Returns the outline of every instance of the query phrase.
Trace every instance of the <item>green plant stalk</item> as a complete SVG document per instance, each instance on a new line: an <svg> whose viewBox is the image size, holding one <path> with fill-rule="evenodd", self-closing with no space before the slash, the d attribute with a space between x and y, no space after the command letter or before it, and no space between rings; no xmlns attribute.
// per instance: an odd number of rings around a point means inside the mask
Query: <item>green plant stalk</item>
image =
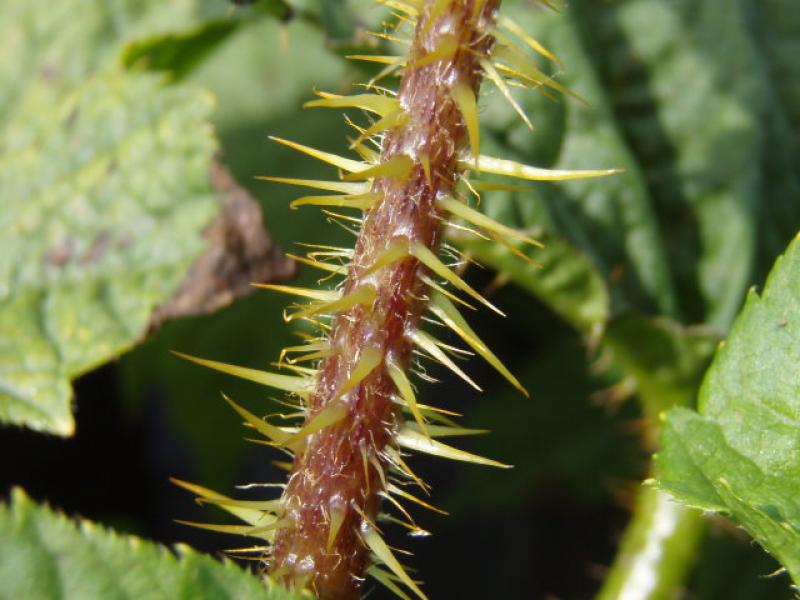
<svg viewBox="0 0 800 600"><path fill-rule="evenodd" d="M699 511L685 507L648 485L644 485L639 490L635 499L633 512L612 565L597 598L601 600L669 600L678 597L688 575L705 530L705 523ZM613 321L603 341L612 352L619 367L635 381L645 423L643 439L646 448L657 449L661 413L674 406L691 406L695 403L701 381L718 340L701 329L683 327L668 319L653 319L635 315ZM647 346L642 348L641 331L647 332ZM673 365L671 370L664 365Z"/></svg>
<svg viewBox="0 0 800 600"><path fill-rule="evenodd" d="M637 496L633 516L626 530L612 566L598 595L596 600L671 600L677 597L691 569L693 560L703 536L705 525L700 512L680 505L663 493L651 487L642 487Z"/></svg>

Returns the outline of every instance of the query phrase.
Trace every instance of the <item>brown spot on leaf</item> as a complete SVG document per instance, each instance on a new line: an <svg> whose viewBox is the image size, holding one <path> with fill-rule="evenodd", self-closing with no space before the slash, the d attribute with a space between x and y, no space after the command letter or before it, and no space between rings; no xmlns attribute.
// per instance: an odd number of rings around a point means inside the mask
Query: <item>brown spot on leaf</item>
<svg viewBox="0 0 800 600"><path fill-rule="evenodd" d="M264 282L287 279L294 275L296 267L294 262L286 258L265 229L259 205L244 188L238 185L226 167L216 161L212 165L210 174L212 185L222 198L222 210L202 233L209 246L206 252L193 264L184 280L173 297L155 309L151 317L150 326L151 331L161 326L165 321L179 317L211 313L229 304L235 299L250 294L254 290L250 282Z"/></svg>

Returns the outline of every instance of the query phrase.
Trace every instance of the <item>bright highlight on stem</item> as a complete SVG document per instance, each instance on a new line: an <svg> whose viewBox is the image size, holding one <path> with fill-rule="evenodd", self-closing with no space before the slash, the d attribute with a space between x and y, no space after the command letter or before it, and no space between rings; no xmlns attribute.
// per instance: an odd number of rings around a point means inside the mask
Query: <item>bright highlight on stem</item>
<svg viewBox="0 0 800 600"><path fill-rule="evenodd" d="M301 299L285 314L286 321L303 320L318 330L300 345L284 349L277 366L292 371L291 375L256 370L185 356L196 363L286 391L300 421L294 426L276 425L225 398L246 423L270 444L294 456L282 496L261 502L241 502L191 484L175 482L240 519L248 525L192 525L260 539L258 546L244 550L262 558L270 578L296 590L308 589L323 600L357 599L366 574L406 599L406 591L425 599L419 582L411 578L382 536L379 521L399 522L416 535L428 534L418 527L403 501L438 510L409 491L416 486L426 495L430 488L406 465L404 451L412 450L454 460L505 468L500 462L462 451L436 438L482 432L458 427L449 412L417 402L412 375L417 357L439 362L476 389L480 389L450 356L477 353L526 396L524 387L467 324L456 304L481 303L502 316L502 312L460 277L439 255L447 222L487 239L495 239L527 257L516 245L541 246L535 239L497 222L469 205L468 191L505 187L472 176L488 173L530 180L548 181L607 175L614 171L552 171L480 154L479 93L482 78L487 77L530 125L530 121L507 90L511 85L571 93L536 67L535 55L557 63L554 55L507 20L497 18L498 0L383 0L395 13L395 26L377 36L408 42L408 56L352 57L387 65L361 92L348 97L321 92L307 107L363 110L370 119L364 127L352 124L357 134L351 145L359 159L335 155L279 138L273 140L339 169L339 180L321 181L265 176L269 181L335 193L300 197L291 206L314 205L360 211L357 217L325 212L360 228L354 250L313 245L300 261L343 279L332 291L273 285L260 286ZM453 331L471 350L450 346L421 328L423 317ZM397 93L375 86L376 80L399 72L402 76Z"/></svg>

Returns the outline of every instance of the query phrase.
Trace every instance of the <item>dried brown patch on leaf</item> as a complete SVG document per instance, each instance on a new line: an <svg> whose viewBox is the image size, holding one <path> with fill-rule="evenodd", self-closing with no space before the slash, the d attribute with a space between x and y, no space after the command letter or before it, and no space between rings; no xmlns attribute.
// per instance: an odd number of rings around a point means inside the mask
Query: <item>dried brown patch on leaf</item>
<svg viewBox="0 0 800 600"><path fill-rule="evenodd" d="M285 280L292 277L296 270L295 262L286 257L270 236L265 226L259 205L249 192L238 184L228 169L217 160L211 164L210 176L212 185L220 195L222 204L220 214L204 229L203 236L208 241L208 249L192 266L173 297L153 310L149 327L150 331L156 330L167 321L176 318L210 313L226 306L236 299L252 293L251 283Z"/></svg>

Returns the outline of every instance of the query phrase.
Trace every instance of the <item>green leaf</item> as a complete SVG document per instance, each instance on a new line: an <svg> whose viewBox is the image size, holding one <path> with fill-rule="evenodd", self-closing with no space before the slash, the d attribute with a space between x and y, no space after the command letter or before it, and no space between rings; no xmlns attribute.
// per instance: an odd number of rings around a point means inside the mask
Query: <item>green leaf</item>
<svg viewBox="0 0 800 600"><path fill-rule="evenodd" d="M776 95L794 131L800 130L800 63L795 59L800 48L800 14L796 9L796 4L790 0L764 0L760 2L750 0L748 4L749 14L757 26L757 39L768 63L772 66L769 74L773 82Z"/></svg>
<svg viewBox="0 0 800 600"><path fill-rule="evenodd" d="M334 43L338 41L349 40L353 37L355 24L354 13L353 9L346 0L318 0L321 17L322 22L330 40Z"/></svg>
<svg viewBox="0 0 800 600"><path fill-rule="evenodd" d="M73 428L68 380L123 352L144 334L152 308L170 295L204 247L200 232L219 208L210 187L208 169L215 144L206 120L213 106L209 95L192 89L163 89L153 77L105 73L87 80L68 94L51 94L44 83L32 92L11 123L4 128L5 144L0 155L0 196L4 209L0 218L0 366L0 419L68 436Z"/></svg>
<svg viewBox="0 0 800 600"><path fill-rule="evenodd" d="M228 560L221 562L196 553L186 546L177 546L175 555L168 549L132 536L123 536L88 521L75 522L32 501L20 489L14 489L10 505L0 505L0 578L3 598L24 598L28 600L43 600L57 598L68 600L127 598L174 600L178 598L290 600L298 597L276 586L268 591L256 577L242 570Z"/></svg>
<svg viewBox="0 0 800 600"><path fill-rule="evenodd" d="M62 89L76 83L98 68L118 66L126 46L142 39L186 35L210 23L228 22L233 23L245 22L245 18L226 1L184 0L177 2L164 2L160 0L119 0L111 4L102 0L63 0L48 5L24 0L5 0L0 8L0 33L4 42L4 51L0 56L0 122L7 121L29 89L44 77L53 88Z"/></svg>
<svg viewBox="0 0 800 600"><path fill-rule="evenodd" d="M615 363L634 384L646 413L651 416L674 404L691 406L716 335L727 330L750 284L765 273L774 258L800 226L800 184L796 55L800 18L793 3L782 0L762 2L623 0L613 2L573 1L559 16L505 2L503 11L562 58L566 71L555 76L590 101L588 109L567 98L554 103L528 94L518 94L537 128L531 134L497 94L484 99L487 151L540 166L566 168L623 167L625 173L606 179L536 187L526 194L484 195L482 208L500 220L542 237L547 247L527 253L544 264L542 271L523 264L507 249L477 242L468 246L477 259L501 270L501 276L535 295L584 333L605 329L602 346L613 351ZM678 323L705 323L705 330L683 328ZM624 556L617 572L630 574L630 564ZM567 281L572 285L554 288L549 281Z"/></svg>
<svg viewBox="0 0 800 600"><path fill-rule="evenodd" d="M167 72L175 80L183 79L237 29L237 23L230 21L216 21L205 24L197 29L184 32L165 34L137 40L128 45L122 57L122 63L127 67L145 68L149 70Z"/></svg>
<svg viewBox="0 0 800 600"><path fill-rule="evenodd" d="M592 102L588 108L570 99L560 99L555 103L533 92L517 95L537 128L531 133L508 108L500 94L485 95L486 152L550 168L570 169L618 167L625 173L606 178L538 185L523 193L486 194L485 211L508 224L542 234L553 248L528 252L531 257L547 266L547 279L573 282L573 273L581 273L584 285L554 288L535 281L541 274L535 269L521 269L515 266L520 259L507 249L494 249L488 244L475 244L475 257L501 269L516 282L536 294L554 310L582 329L602 326L610 316L634 305L647 312L674 313L675 301L666 255L641 170L615 123L606 95L584 48L571 11L562 14L532 13L519 3L511 3L503 9L516 22L555 51L569 67L559 80Z"/></svg>
<svg viewBox="0 0 800 600"><path fill-rule="evenodd" d="M560 14L532 10L510 0L503 11L562 58L566 69L556 77L590 101L588 108L567 97L554 102L529 92L517 94L537 128L530 133L497 92L483 95L484 140L489 152L546 167L571 168L622 167L625 173L604 179L540 185L522 194L486 194L482 206L512 225L543 233L549 243L555 238L579 251L575 260L562 252L558 261L568 273L587 261L605 286L610 299L609 318L632 308L643 314L660 314L685 323L706 323L724 333L742 302L747 286L764 274L800 224L800 204L792 201L800 192L796 49L800 20L792 3L784 0L765 2L690 1L626 0L610 3L575 1ZM532 283L538 272L512 266L518 260L511 251L475 243L473 253L540 298L575 325L587 326L574 318L575 312L600 315L595 309L576 310L575 304L599 305L601 288L595 285L575 289L568 304L548 287ZM554 276L547 249L531 251L530 256L548 265L547 278Z"/></svg>
<svg viewBox="0 0 800 600"><path fill-rule="evenodd" d="M354 78L346 63L326 48L324 35L319 29L297 19L284 26L269 18L238 29L224 45L190 75L190 80L212 91L219 101L213 119L227 163L240 183L261 201L266 225L281 247L297 252L296 241L335 245L352 244L352 238L314 209L294 211L287 206L298 194L298 189L256 180L259 175L323 178L333 173L317 162L267 139L267 133L334 151L344 151L349 130L335 111L301 109L302 102L313 97L313 88L335 90L342 80ZM220 397L219 390L256 412L276 409L263 387L194 366L170 354L171 349L242 365L262 366L278 358L283 347L297 343L291 329L282 323L280 315L287 303L285 295L257 290L252 296L210 316L171 322L132 352L126 354L119 363L120 389L133 410L141 409L154 393L170 400L163 406L176 432L192 449L197 470L179 475L223 491L241 480L242 455L256 453L260 465L274 458L266 449L256 449L242 442L241 420ZM296 285L315 286L321 272L301 265Z"/></svg>
<svg viewBox="0 0 800 600"><path fill-rule="evenodd" d="M800 15L791 0L767 0L758 3L751 0L749 14L753 23L752 29L761 53L759 67L768 79L762 92L769 95L771 103L762 128L767 157L765 161L763 181L765 192L758 203L761 214L761 228L765 242L759 252L758 261L759 273L767 273L775 257L786 246L786 238L794 234L797 227L798 203L789 200L800 196L800 84L800 65L795 58L800 48Z"/></svg>
<svg viewBox="0 0 800 600"><path fill-rule="evenodd" d="M225 6L225 2L220 0L215 3L217 9L194 19L184 17L185 25L172 31L155 30L133 40L127 44L122 53L121 62L128 67L143 67L150 70L167 72L173 80L183 79L208 58L243 25L256 22L262 17L269 16L285 22L293 16L292 8L282 0L271 0L259 2L252 6Z"/></svg>
<svg viewBox="0 0 800 600"><path fill-rule="evenodd" d="M800 440L797 433L800 419L800 254L800 238L796 238L775 265L761 296L752 291L727 340L720 348L701 388L698 413L685 409L673 409L666 414L662 436L662 449L657 458L659 473L658 485L686 504L726 514L742 525L762 546L784 564L796 582L800 582Z"/></svg>
<svg viewBox="0 0 800 600"><path fill-rule="evenodd" d="M208 120L213 107L211 95L189 86L166 87L153 75L125 73L113 64L114 51L136 26L125 22L145 10L129 4L127 13L111 14L100 1L90 11L79 2L58 2L54 6L12 0L0 8L0 38L7 40L0 61L0 270L0 420L62 435L73 432L70 380L126 350L144 335L152 308L170 296L205 245L199 233L220 208L209 183L209 165L216 146ZM127 33L115 36L115 24Z"/></svg>
<svg viewBox="0 0 800 600"><path fill-rule="evenodd" d="M679 312L687 322L705 322L725 332L738 310L748 285L765 274L772 259L788 242L800 220L798 204L789 200L800 192L796 158L797 130L774 124L786 121L787 104L780 95L784 82L775 77L776 53L769 51L764 40L779 48L791 41L791 25L783 28L758 27L759 21L769 17L774 25L778 5L784 5L783 12L792 12L787 3L772 2L769 8L754 0L732 4L724 0L699 3L683 0L666 3L655 0L626 0L613 5L583 1L574 6L583 37L608 92L619 126L642 167L658 218L680 300ZM770 257L767 264L757 260L766 251ZM797 17L787 15L787 23L797 23Z"/></svg>

